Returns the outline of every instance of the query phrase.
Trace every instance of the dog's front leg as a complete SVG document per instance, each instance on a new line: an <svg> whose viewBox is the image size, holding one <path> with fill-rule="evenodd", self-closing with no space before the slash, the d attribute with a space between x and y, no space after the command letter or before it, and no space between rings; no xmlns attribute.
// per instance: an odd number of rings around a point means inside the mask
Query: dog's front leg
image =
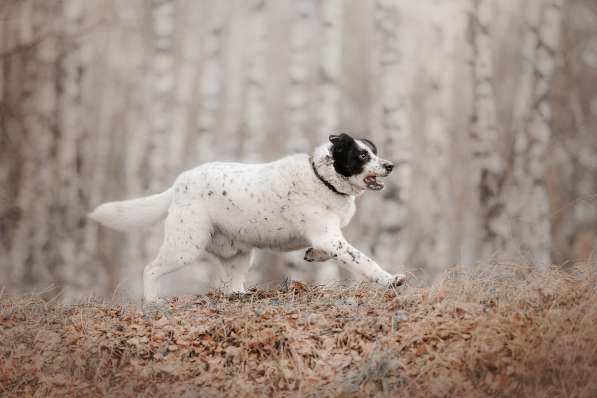
<svg viewBox="0 0 597 398"><path fill-rule="evenodd" d="M384 270L374 261L348 243L341 233L336 233L320 236L312 240L314 250L321 255L323 253L339 262L339 264L350 271L360 273L370 280L388 286L393 287L402 285L406 279L405 275L401 274L392 275Z"/></svg>

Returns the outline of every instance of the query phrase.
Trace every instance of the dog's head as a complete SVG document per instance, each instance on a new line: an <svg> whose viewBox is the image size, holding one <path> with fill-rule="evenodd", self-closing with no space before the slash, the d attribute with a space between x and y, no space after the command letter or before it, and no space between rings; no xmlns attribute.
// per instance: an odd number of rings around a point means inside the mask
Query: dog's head
<svg viewBox="0 0 597 398"><path fill-rule="evenodd" d="M333 164L335 172L347 178L350 184L362 189L379 190L383 189L384 184L381 178L389 175L392 171L394 167L393 163L377 156L377 148L370 140L364 139L355 139L347 134L342 134L338 135L330 135L329 139L332 144L330 150L333 160Z"/></svg>

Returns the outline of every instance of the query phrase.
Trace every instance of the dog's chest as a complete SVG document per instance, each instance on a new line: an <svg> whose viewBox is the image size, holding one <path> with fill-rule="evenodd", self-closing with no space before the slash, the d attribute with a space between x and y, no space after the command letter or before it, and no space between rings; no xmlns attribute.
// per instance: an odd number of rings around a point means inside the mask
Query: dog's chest
<svg viewBox="0 0 597 398"><path fill-rule="evenodd" d="M356 211L356 207L355 202L353 197L351 197L347 200L339 203L335 203L334 205L330 206L330 210L336 214L340 219L340 226L345 227L350 222Z"/></svg>

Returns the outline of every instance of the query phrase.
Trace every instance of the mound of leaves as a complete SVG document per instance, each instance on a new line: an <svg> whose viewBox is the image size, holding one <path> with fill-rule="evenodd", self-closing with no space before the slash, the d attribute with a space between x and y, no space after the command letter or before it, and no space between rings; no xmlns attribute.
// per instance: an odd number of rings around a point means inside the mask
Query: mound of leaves
<svg viewBox="0 0 597 398"><path fill-rule="evenodd" d="M338 286L308 286L296 281L272 290L251 290L248 294L228 296L215 292L204 296L173 298L161 304L90 302L69 307L45 301L38 296L0 298L0 396L8 396L202 396L470 396L597 396L597 266L587 265L562 272L554 270L540 271L520 266L503 264L475 271L452 271L430 288L405 287L394 291L367 284L349 288Z"/></svg>

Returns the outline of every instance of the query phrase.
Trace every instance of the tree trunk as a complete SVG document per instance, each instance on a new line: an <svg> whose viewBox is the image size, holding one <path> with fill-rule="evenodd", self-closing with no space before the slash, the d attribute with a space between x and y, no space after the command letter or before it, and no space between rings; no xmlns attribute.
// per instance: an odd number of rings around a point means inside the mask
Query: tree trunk
<svg viewBox="0 0 597 398"><path fill-rule="evenodd" d="M149 195L152 176L150 171L148 154L156 149L151 150L154 128L151 118L147 118L147 104L150 91L147 82L146 70L151 67L144 52L145 45L153 44L154 27L152 9L145 0L126 1L113 10L122 21L112 43L112 55L115 76L131 75L135 77L123 80L126 87L123 104L128 110L123 114L113 108L110 113L114 119L123 118L123 132L128 142L123 154L125 165L127 194L109 199L114 201ZM126 234L126 244L118 279L125 281L130 295L136 297L141 296L143 291L142 275L144 266L157 254L157 247L151 247L158 244L156 236L157 232L155 228ZM139 25L146 28L142 30L132 28ZM127 63L119 63L119 59L127 59ZM115 95L112 91L106 95ZM118 88L114 88L114 92L118 92ZM153 145L157 145L154 139Z"/></svg>
<svg viewBox="0 0 597 398"><path fill-rule="evenodd" d="M449 188L450 184L449 177L445 171L449 169L450 132L451 88L453 73L449 61L453 43L453 34L457 27L444 24L443 20L450 17L451 9L449 5L436 2L425 5L432 8L428 12L432 17L430 22L429 41L426 54L428 58L426 71L427 75L427 90L424 102L426 117L424 128L425 148L424 155L427 160L427 166L425 172L427 198L423 212L422 222L425 227L424 234L421 238L419 255L429 277L435 278L449 266L449 209L451 205L451 198Z"/></svg>
<svg viewBox="0 0 597 398"><path fill-rule="evenodd" d="M61 137L57 144L58 182L60 189L58 196L58 203L69 203L60 213L62 238L59 239L62 264L59 275L65 285L64 298L65 302L73 302L86 295L92 294L93 281L99 279L92 276L102 269L92 264L87 259L94 254L95 246L93 236L88 236L87 230L94 227L88 224L85 215L91 206L83 189L84 181L88 176L83 175L83 162L91 162L93 158L84 146L89 133L86 129L86 120L89 116L86 111L83 95L88 67L85 58L85 39L81 34L84 28L86 12L84 0L65 0L63 6L64 33L61 42L61 50L59 64L59 89L58 93L59 111L59 129Z"/></svg>
<svg viewBox="0 0 597 398"><path fill-rule="evenodd" d="M381 155L395 162L396 168L391 178L387 180L379 213L384 215L379 220L378 230L371 249L376 259L390 271L398 272L409 254L409 245L405 232L407 220L407 208L411 166L411 146L410 127L408 121L403 61L400 34L401 20L399 4L393 1L377 0L375 8L375 40L377 51L375 69L379 77L374 90L377 94L373 128L374 136L381 141L380 149L384 151Z"/></svg>
<svg viewBox="0 0 597 398"><path fill-rule="evenodd" d="M289 152L304 152L308 150L310 141L308 137L310 93L309 86L310 68L312 60L312 40L314 16L314 7L313 0L297 0L292 2L293 6L293 13L291 22L289 44L289 82L287 104L288 142L287 148Z"/></svg>
<svg viewBox="0 0 597 398"><path fill-rule="evenodd" d="M340 84L342 60L342 40L343 2L339 0L329 0L321 3L320 8L320 58L317 94L317 116L316 120L317 126L317 141L324 142L328 139L329 135L338 133L340 110ZM332 261L327 261L315 267L308 264L303 265L308 269L313 268L317 269L312 278L319 282L325 282L338 281L341 277L339 267Z"/></svg>
<svg viewBox="0 0 597 398"><path fill-rule="evenodd" d="M55 272L61 261L54 232L60 220L54 206L56 163L56 149L59 134L57 114L58 50L58 36L54 35L46 38L28 52L29 58L24 67L23 76L23 96L19 108L24 116L24 140L21 146L20 158L24 160L16 201L23 214L15 233L12 262L15 268L17 281L24 287L45 286L55 280L60 280ZM38 3L21 3L24 24L23 29L30 32L29 38L37 38L47 36L47 20L53 20L58 14L57 1L49 1Z"/></svg>
<svg viewBox="0 0 597 398"><path fill-rule="evenodd" d="M199 87L198 132L197 155L202 162L217 160L217 153L213 150L218 147L218 123L221 107L223 59L222 49L224 44L224 32L225 22L221 3L212 4L211 11L211 19L202 42L202 53L203 67Z"/></svg>
<svg viewBox="0 0 597 398"><path fill-rule="evenodd" d="M147 114L150 119L151 136L149 150L147 154L148 164L150 174L149 189L151 193L163 191L168 185L171 176L170 159L173 144L181 133L172 130L175 118L175 86L176 70L175 66L176 32L176 0L151 0L151 49L147 82Z"/></svg>
<svg viewBox="0 0 597 398"><path fill-rule="evenodd" d="M550 226L548 198L545 185L545 156L551 133L549 124L551 116L549 101L550 81L554 72L559 39L561 7L561 0L545 0L526 4L527 21L524 28L523 47L523 62L520 80L520 91L515 103L516 115L513 148L513 159L510 192L508 197L507 216L511 224L512 235L506 246L506 252L510 255L523 258L540 266L550 265Z"/></svg>
<svg viewBox="0 0 597 398"><path fill-rule="evenodd" d="M476 215L479 221L480 234L478 238L480 246L479 252L470 246L467 250L465 263L470 264L475 260L479 261L493 257L504 247L508 237L508 227L496 216L504 207L502 191L505 177L505 166L499 152L499 143L496 119L496 106L495 102L493 60L493 43L491 35L492 6L494 2L489 0L470 0L470 7L468 23L469 44L471 50L470 59L473 94L469 136L472 153L472 175L470 188L476 192L479 211ZM466 239L472 240L476 231L469 230Z"/></svg>
<svg viewBox="0 0 597 398"><path fill-rule="evenodd" d="M246 91L244 119L246 126L246 130L243 159L250 162L259 162L262 158L262 152L266 142L267 132L266 116L267 112L266 94L267 60L267 32L266 19L267 8L265 0L251 0L249 7L249 37L247 63L248 61L248 71L246 81Z"/></svg>

